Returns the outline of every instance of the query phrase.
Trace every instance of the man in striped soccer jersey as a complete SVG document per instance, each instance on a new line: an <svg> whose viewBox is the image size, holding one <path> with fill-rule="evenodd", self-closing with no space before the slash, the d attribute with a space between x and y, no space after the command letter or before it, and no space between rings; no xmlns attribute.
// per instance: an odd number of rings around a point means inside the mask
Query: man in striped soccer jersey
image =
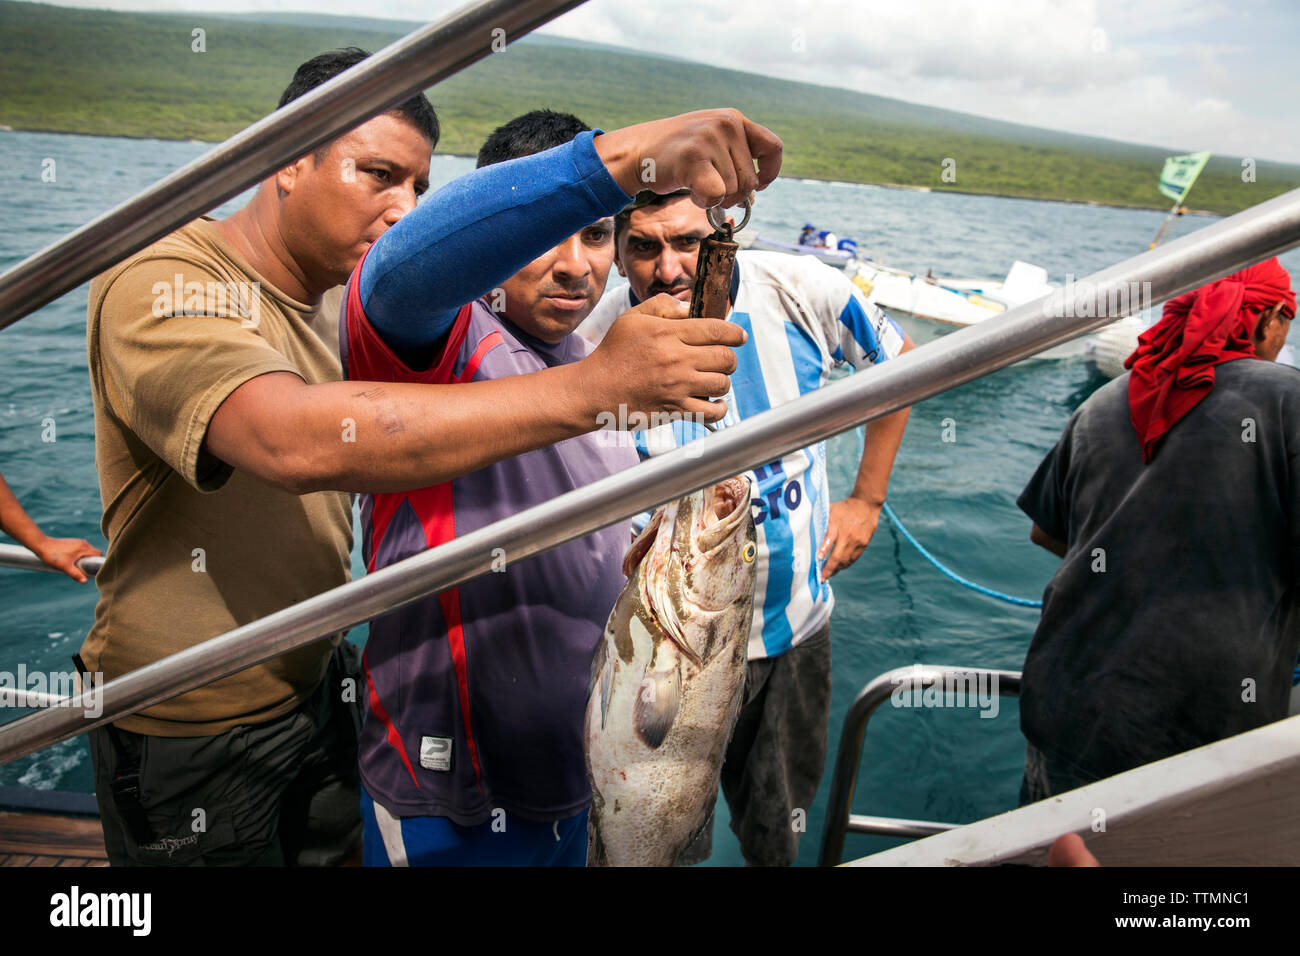
<svg viewBox="0 0 1300 956"><path fill-rule="evenodd" d="M755 608L744 702L722 768L722 787L746 861L753 865L788 865L796 859L802 820L815 795L825 763L831 686L829 624L834 601L828 579L857 560L874 533L885 497L890 471L907 422L907 409L868 424L864 450L851 496L830 502L823 442L749 471L759 548ZM846 276L812 257L741 250L733 273L730 320L745 329L749 341L740 348L722 428L820 388L837 365L865 369L914 347L906 333L866 300ZM615 217L616 263L629 285L609 293L579 329L579 334L599 342L615 316L660 292L690 301L700 240L714 232L704 212L680 192L674 195L641 194ZM635 435L642 457L664 452L705 435L703 426L685 419ZM680 862L699 862L711 853L711 822Z"/></svg>
<svg viewBox="0 0 1300 956"><path fill-rule="evenodd" d="M521 562L498 557L491 573L373 620L364 662L369 704L359 746L365 862L371 865L584 865L590 793L582 747L582 721L593 654L624 581L620 568L630 529L624 522ZM659 175L697 186L721 163L735 185L754 179L753 159L780 147L770 133L752 125L734 126L738 114L699 114L601 135L571 116L538 110L494 131L479 154L479 170L435 194L378 240L352 274L340 334L347 377L370 381L465 384L466 390L549 372L580 371L576 380L598 386L591 346L571 333L600 299L613 259L613 214L626 205L643 156L656 156ZM369 570L379 569L636 464L637 454L589 431L533 448L432 487L368 495L363 502L363 552ZM661 319L685 317L686 307L666 297L646 305L671 335L690 339L702 331L737 344L744 337L717 319L693 327ZM734 359L726 348L711 358L711 394L722 395ZM638 334L647 315L627 316L617 323L606 346ZM673 373L643 367L624 376L624 388ZM692 141L717 138L710 151L709 171L700 165ZM482 444L501 440L491 422L484 422ZM682 409L716 418L706 402Z"/></svg>

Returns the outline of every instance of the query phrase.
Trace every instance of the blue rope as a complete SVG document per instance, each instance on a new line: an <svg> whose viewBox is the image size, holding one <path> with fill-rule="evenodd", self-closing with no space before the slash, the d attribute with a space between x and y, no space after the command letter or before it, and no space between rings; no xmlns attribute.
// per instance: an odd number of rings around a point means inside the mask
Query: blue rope
<svg viewBox="0 0 1300 956"><path fill-rule="evenodd" d="M886 502L883 506L883 510L903 536L937 569L955 582L987 596L1019 606L1041 608L1042 601L1034 601L1005 594L972 582L958 575L946 567L925 549L909 532ZM1293 673L1293 686L1300 685L1300 666Z"/></svg>
<svg viewBox="0 0 1300 956"><path fill-rule="evenodd" d="M886 502L883 506L883 510L903 536L938 570L957 583L987 596L1015 605L1036 608L1042 608L1042 602L1008 595L972 582L951 571L930 554L909 532Z"/></svg>

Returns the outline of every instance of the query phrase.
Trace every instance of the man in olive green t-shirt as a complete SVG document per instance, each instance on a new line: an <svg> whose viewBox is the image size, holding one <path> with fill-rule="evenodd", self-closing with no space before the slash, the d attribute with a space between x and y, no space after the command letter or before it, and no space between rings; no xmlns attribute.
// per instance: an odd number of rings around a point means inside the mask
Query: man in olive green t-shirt
<svg viewBox="0 0 1300 956"><path fill-rule="evenodd" d="M744 332L718 319L685 319L686 305L660 296L620 318L598 350L581 362L506 379L450 385L342 381L336 354L338 292L367 248L414 206L426 183L438 123L422 95L370 121L268 177L248 205L226 220L197 219L92 282L88 340L107 551L94 627L82 647L86 667L111 679L342 583L349 578L351 531L350 491L399 491L426 487L597 428L605 411L623 406L632 414L687 409L712 422L726 414L726 404L700 401L726 394ZM357 818L354 709L340 705L365 698L349 647L336 636L139 712L91 734L91 754L110 860L116 864L328 862L324 837L346 838ZM645 158L654 158L663 188L692 187L699 202L734 204L775 177L780 165L780 140L734 111L717 109L603 133L593 142L606 172L626 194L640 187ZM301 66L281 105L365 58L355 49L322 55Z"/></svg>
<svg viewBox="0 0 1300 956"><path fill-rule="evenodd" d="M337 287L357 254L342 243L375 238L425 190L429 157L439 131L433 109L421 95L278 173L232 221L196 220L97 277L91 282L88 313L88 354L95 413L96 455L109 548L96 582L101 594L81 655L85 668L110 680L350 580L352 509L347 491L300 494L216 458L206 446L213 415L242 385L269 373L284 373L308 385L339 382ZM362 693L355 652L336 635L126 717L90 735L92 762L110 862L137 865L331 863L349 849L359 828L355 743ZM362 157L382 161L395 176L391 187L350 196L351 221L332 219L335 234L289 217L286 191L297 191L330 166ZM363 52L325 53L300 67L281 105L358 62ZM251 229L273 246L267 250L240 238L235 221L255 222L254 210L276 229Z"/></svg>

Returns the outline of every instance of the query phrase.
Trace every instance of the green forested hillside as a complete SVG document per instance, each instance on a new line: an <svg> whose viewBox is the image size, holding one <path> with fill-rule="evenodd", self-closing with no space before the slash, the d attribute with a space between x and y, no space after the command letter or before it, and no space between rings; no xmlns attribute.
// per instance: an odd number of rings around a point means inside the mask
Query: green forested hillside
<svg viewBox="0 0 1300 956"><path fill-rule="evenodd" d="M1197 143L1173 144L1166 150L1043 130L868 95L557 40L525 39L428 91L444 124L440 151L473 154L488 131L516 114L540 106L568 110L607 128L707 106L735 106L776 131L786 143L785 175L1017 196L1167 208L1154 186L1165 155L1201 148ZM350 44L378 50L414 25L350 18L279 15L133 14L73 9L0 0L0 124L26 129L142 137L222 140L270 111L297 63L324 49ZM1240 157L1214 157L1191 194L1193 208L1231 213L1300 185L1300 167L1259 161L1254 183L1242 183ZM192 30L203 28L206 52L193 52ZM955 160L956 182L942 180L944 159Z"/></svg>

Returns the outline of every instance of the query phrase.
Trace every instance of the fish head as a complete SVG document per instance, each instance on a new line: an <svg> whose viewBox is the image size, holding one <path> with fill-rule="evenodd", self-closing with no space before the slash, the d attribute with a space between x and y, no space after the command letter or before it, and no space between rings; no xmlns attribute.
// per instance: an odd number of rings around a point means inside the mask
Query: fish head
<svg viewBox="0 0 1300 956"><path fill-rule="evenodd" d="M639 544L643 555L637 568L642 604L687 656L699 664L707 661L739 633L747 640L751 621L756 568L756 533L750 504L751 488L749 479L743 475L726 479L661 507L627 557L633 561Z"/></svg>

